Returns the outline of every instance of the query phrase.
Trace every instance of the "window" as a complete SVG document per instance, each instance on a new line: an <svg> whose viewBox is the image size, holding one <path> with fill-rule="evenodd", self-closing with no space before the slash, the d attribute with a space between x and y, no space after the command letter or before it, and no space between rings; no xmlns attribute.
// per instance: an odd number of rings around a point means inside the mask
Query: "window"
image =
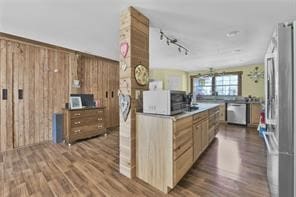
<svg viewBox="0 0 296 197"><path fill-rule="evenodd" d="M191 79L191 85L192 89L191 91L195 97L198 96L216 96L214 95L221 96L240 96L241 94L241 78L242 72L235 72L231 73L225 73L222 75L218 75L211 77L204 77L192 76Z"/></svg>
<svg viewBox="0 0 296 197"><path fill-rule="evenodd" d="M234 74L232 76L232 74L230 75L216 76L215 79L215 89L216 95L231 96L238 96L239 94L238 88L239 90L238 84L239 86L238 80L239 76Z"/></svg>
<svg viewBox="0 0 296 197"><path fill-rule="evenodd" d="M201 96L208 95L212 95L212 82L213 78L211 77L200 77L198 78L194 78L193 81L193 87L195 95Z"/></svg>

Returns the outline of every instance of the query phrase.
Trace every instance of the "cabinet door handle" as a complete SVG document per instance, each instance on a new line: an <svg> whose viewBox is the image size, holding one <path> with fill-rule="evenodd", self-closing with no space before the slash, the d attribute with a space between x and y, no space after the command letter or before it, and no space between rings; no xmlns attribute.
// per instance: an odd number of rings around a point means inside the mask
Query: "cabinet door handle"
<svg viewBox="0 0 296 197"><path fill-rule="evenodd" d="M23 89L19 89L18 92L18 99L21 100L23 99Z"/></svg>
<svg viewBox="0 0 296 197"><path fill-rule="evenodd" d="M82 114L78 113L73 114L76 116L80 116Z"/></svg>
<svg viewBox="0 0 296 197"><path fill-rule="evenodd" d="M7 100L8 98L8 90L6 89L2 89L2 100Z"/></svg>
<svg viewBox="0 0 296 197"><path fill-rule="evenodd" d="M79 121L77 122L73 123L76 125L82 123Z"/></svg>
<svg viewBox="0 0 296 197"><path fill-rule="evenodd" d="M104 120L102 118L98 118L99 122L100 121Z"/></svg>
<svg viewBox="0 0 296 197"><path fill-rule="evenodd" d="M108 91L106 91L106 98L108 98Z"/></svg>
<svg viewBox="0 0 296 197"><path fill-rule="evenodd" d="M114 97L114 93L113 90L111 94L112 98Z"/></svg>
<svg viewBox="0 0 296 197"><path fill-rule="evenodd" d="M74 133L78 133L82 130L75 130Z"/></svg>

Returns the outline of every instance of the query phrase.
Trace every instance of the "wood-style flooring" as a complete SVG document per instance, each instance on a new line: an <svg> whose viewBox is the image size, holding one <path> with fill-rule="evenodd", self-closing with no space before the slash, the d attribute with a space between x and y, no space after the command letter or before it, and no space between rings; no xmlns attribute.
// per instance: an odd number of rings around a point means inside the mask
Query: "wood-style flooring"
<svg viewBox="0 0 296 197"><path fill-rule="evenodd" d="M65 145L56 145L49 143L32 146L7 152L0 155L0 192L1 196L91 196L165 196L164 194L138 179L129 179L121 175L118 170L119 142L118 131L113 131L106 137L99 137L77 143L69 147ZM269 192L266 177L266 152L263 141L259 137L255 129L247 129L243 127L222 125L218 134L212 143L193 167L178 184L175 189L170 192L168 196L223 196L227 197L238 196L243 197L258 196L262 197L269 196Z"/></svg>

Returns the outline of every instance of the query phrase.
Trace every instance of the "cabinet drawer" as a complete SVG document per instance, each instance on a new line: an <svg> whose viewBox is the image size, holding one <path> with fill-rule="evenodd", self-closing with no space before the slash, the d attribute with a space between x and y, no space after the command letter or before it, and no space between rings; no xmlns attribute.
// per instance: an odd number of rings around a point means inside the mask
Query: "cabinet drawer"
<svg viewBox="0 0 296 197"><path fill-rule="evenodd" d="M175 122L175 132L177 132L184 129L192 126L192 116L188 117L185 118L181 119L180 119Z"/></svg>
<svg viewBox="0 0 296 197"><path fill-rule="evenodd" d="M192 127L188 128L178 132L178 135L174 136L174 160L180 157L188 148L192 147L193 142L192 141L193 134L192 131Z"/></svg>
<svg viewBox="0 0 296 197"><path fill-rule="evenodd" d="M103 117L93 116L88 116L90 117L78 118L72 118L71 121L71 126L72 128L77 127L85 126L89 125L100 124L98 123L103 123Z"/></svg>
<svg viewBox="0 0 296 197"><path fill-rule="evenodd" d="M184 153L175 161L174 162L174 184L175 186L186 173L191 167L193 163L193 151L192 147L191 147Z"/></svg>
<svg viewBox="0 0 296 197"><path fill-rule="evenodd" d="M215 113L219 112L219 107L214 107L216 108L209 109L209 115L215 114Z"/></svg>
<svg viewBox="0 0 296 197"><path fill-rule="evenodd" d="M71 134L81 134L86 133L91 131L95 131L104 129L104 125L101 123L97 123L99 124L89 125L78 127L72 128L71 130Z"/></svg>
<svg viewBox="0 0 296 197"><path fill-rule="evenodd" d="M83 117L94 116L99 117L97 116L102 117L103 115L103 110L77 110L69 112L71 113L71 117L72 119L75 118Z"/></svg>
<svg viewBox="0 0 296 197"><path fill-rule="evenodd" d="M197 114L193 115L193 121L196 122L197 122L204 119L208 117L208 111L203 111L205 112L201 112Z"/></svg>

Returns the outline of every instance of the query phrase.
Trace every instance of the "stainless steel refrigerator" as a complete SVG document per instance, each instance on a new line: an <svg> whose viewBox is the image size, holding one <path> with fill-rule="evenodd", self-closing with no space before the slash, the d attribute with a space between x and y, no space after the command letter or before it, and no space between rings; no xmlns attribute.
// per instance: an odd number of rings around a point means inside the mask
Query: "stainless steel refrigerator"
<svg viewBox="0 0 296 197"><path fill-rule="evenodd" d="M296 189L296 164L295 150L296 144L295 126L296 118L296 59L295 61L296 53L296 22L292 23L286 23L278 24L272 38L265 57L265 109L267 128L267 132L264 133L264 138L267 148L267 175L270 189L272 196L287 197L292 197L296 196L295 187Z"/></svg>

